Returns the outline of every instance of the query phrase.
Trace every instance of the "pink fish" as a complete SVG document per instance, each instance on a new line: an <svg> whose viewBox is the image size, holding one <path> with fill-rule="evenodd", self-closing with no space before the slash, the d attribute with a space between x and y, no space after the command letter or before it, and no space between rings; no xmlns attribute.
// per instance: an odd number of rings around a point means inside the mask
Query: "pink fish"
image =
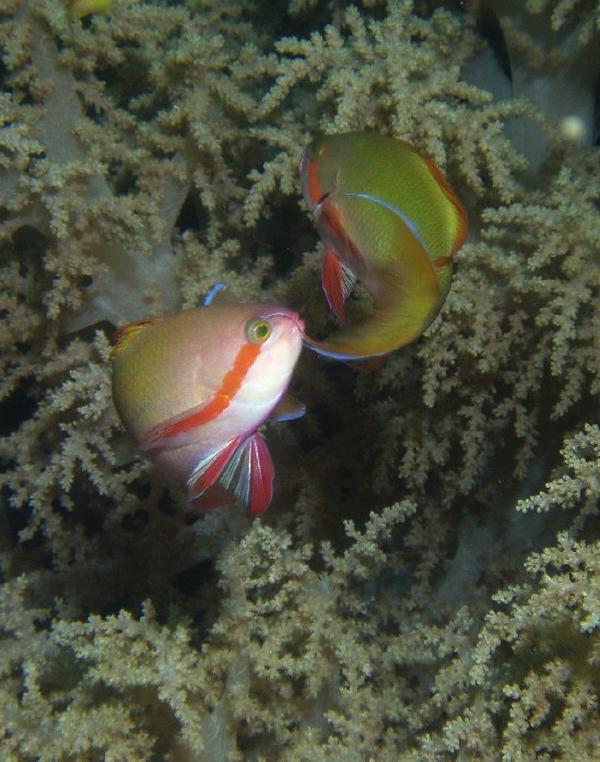
<svg viewBox="0 0 600 762"><path fill-rule="evenodd" d="M164 471L176 477L186 479L190 499L204 509L239 501L247 506L252 516L266 511L271 502L274 469L266 443L258 429L267 419L288 420L303 415L304 405L284 396L302 347L303 323L295 312L282 307L252 304L213 303L214 288L202 307L167 316L136 322L119 329L115 336L116 345L111 356L113 368L112 384L115 406L124 425L140 447Z"/></svg>

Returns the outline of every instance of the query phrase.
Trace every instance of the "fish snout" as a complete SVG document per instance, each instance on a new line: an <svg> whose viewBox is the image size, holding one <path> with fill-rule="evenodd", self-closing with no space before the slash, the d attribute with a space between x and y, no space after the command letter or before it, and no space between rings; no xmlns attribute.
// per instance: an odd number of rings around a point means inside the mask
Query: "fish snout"
<svg viewBox="0 0 600 762"><path fill-rule="evenodd" d="M292 332L299 332L303 337L305 328L304 322L298 313L293 311L289 310L285 316L292 322L290 328Z"/></svg>
<svg viewBox="0 0 600 762"><path fill-rule="evenodd" d="M303 335L304 335L305 326L304 322L301 318L298 313L293 313L293 317L292 319L296 326L299 332Z"/></svg>
<svg viewBox="0 0 600 762"><path fill-rule="evenodd" d="M291 335L298 333L302 336L304 335L304 322L298 313L293 310L284 307L280 307L265 315L264 314L265 319L281 318L276 321L280 326L282 331L286 334Z"/></svg>

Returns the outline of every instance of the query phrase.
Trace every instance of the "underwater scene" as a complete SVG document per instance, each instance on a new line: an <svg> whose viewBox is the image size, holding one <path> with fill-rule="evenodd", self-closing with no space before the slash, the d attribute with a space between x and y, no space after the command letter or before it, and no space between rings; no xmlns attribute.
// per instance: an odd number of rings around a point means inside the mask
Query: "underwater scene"
<svg viewBox="0 0 600 762"><path fill-rule="evenodd" d="M283 762L598 761L600 750L600 8L599 0L169 0L2 0L0 7L0 756L1 762Z"/></svg>

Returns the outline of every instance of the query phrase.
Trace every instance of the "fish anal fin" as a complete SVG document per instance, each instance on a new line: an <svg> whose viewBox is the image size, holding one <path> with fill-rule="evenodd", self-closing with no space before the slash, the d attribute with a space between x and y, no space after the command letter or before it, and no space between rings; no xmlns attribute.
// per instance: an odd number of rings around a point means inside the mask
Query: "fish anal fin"
<svg viewBox="0 0 600 762"><path fill-rule="evenodd" d="M131 340L141 333L148 326L159 321L162 318L151 318L132 322L117 329L112 336L111 340L114 345L109 356L111 360L129 344Z"/></svg>
<svg viewBox="0 0 600 762"><path fill-rule="evenodd" d="M350 268L344 265L336 254L332 249L327 248L324 253L322 265L322 286L326 296L330 308L335 314L340 322L345 322L344 302L352 291L356 281L356 277Z"/></svg>

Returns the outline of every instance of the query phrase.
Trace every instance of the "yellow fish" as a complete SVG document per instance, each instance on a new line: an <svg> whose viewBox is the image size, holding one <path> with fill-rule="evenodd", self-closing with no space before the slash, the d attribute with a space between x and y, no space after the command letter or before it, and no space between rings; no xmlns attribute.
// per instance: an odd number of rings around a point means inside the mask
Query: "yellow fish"
<svg viewBox="0 0 600 762"><path fill-rule="evenodd" d="M374 313L362 323L344 328L321 342L305 337L306 344L319 353L339 359L352 360L382 355L409 343L421 335L440 310L450 288L453 257L467 236L468 226L465 210L436 166L405 142L370 132L351 132L318 138L308 145L301 160L300 169L304 198L326 248L322 268L322 284L330 306L340 320L344 322L344 302L359 278L374 298Z"/></svg>
<svg viewBox="0 0 600 762"><path fill-rule="evenodd" d="M74 19L79 19L94 13L105 13L109 11L113 0L65 0L66 5L69 18Z"/></svg>

